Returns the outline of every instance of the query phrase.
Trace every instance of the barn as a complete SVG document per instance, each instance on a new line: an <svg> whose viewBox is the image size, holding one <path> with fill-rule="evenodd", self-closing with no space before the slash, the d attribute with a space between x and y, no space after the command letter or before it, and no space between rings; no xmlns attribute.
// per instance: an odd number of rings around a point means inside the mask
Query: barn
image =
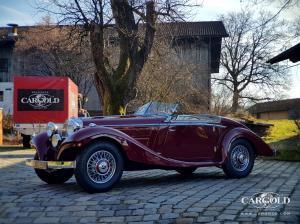
<svg viewBox="0 0 300 224"><path fill-rule="evenodd" d="M274 101L268 102L258 103L249 108L249 112L257 118L260 119L271 120L288 119L292 119L296 116L300 116L300 98L296 98L294 99L290 99Z"/></svg>
<svg viewBox="0 0 300 224"><path fill-rule="evenodd" d="M223 38L228 36L222 21L204 21L199 22L184 22L162 23L158 24L157 29L156 36L163 36L170 40L170 47L176 47L176 51L183 60L187 60L191 63L195 64L196 69L193 72L193 79L195 84L200 91L205 93L206 97L202 104L204 111L209 112L210 108L211 78L211 73L219 73L221 47L222 39ZM0 82L12 82L14 74L29 75L40 75L40 71L31 67L28 70L26 62L29 59L14 53L15 42L18 41L18 36L22 38L22 33L30 28L25 26L18 26L18 35L14 25L14 34L9 27L0 27L1 38L0 39L0 68ZM98 98L97 93L94 87L92 87L88 95L88 102L85 104L85 108L92 112L102 111ZM117 39L113 35L106 35L109 43L117 44Z"/></svg>

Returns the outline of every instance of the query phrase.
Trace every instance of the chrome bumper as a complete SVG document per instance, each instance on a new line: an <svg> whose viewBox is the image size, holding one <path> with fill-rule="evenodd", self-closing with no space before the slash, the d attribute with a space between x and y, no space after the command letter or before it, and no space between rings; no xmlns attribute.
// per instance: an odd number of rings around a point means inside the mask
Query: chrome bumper
<svg viewBox="0 0 300 224"><path fill-rule="evenodd" d="M29 159L28 158L25 162L26 165L32 167L36 169L65 169L76 168L76 161L44 161Z"/></svg>

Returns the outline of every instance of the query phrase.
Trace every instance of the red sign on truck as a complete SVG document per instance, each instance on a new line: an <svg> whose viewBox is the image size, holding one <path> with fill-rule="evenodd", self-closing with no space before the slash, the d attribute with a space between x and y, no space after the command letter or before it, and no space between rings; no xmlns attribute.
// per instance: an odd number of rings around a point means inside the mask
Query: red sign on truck
<svg viewBox="0 0 300 224"><path fill-rule="evenodd" d="M14 109L13 118L15 123L46 123L50 121L58 123L64 123L69 117L78 117L78 87L67 77L55 77L33 76L14 76Z"/></svg>

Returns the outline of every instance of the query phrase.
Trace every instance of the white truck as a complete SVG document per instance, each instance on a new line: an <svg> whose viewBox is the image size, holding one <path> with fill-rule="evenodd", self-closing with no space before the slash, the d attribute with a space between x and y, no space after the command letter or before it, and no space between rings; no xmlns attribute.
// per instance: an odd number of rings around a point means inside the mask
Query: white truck
<svg viewBox="0 0 300 224"><path fill-rule="evenodd" d="M67 77L55 77L33 76L15 76L14 78L13 117L15 130L22 134L23 138L23 147L30 147L30 141L32 136L46 130L47 123L50 121L55 122L59 126L63 126L63 123L68 119L72 117L78 117L78 87Z"/></svg>

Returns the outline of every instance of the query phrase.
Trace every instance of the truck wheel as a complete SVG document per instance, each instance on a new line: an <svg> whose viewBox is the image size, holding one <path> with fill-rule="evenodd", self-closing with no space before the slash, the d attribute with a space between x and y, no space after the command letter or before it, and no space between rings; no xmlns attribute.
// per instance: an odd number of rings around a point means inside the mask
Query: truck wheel
<svg viewBox="0 0 300 224"><path fill-rule="evenodd" d="M188 167L184 168L180 168L176 169L177 172L184 176L188 176L193 174L193 172L198 168L193 168Z"/></svg>
<svg viewBox="0 0 300 224"><path fill-rule="evenodd" d="M76 157L76 163L75 176L79 185L87 191L91 193L96 192L102 192L110 190L120 179L122 175L123 171L123 166L124 162L121 154L116 146L108 142L97 142L90 145Z"/></svg>
<svg viewBox="0 0 300 224"><path fill-rule="evenodd" d="M229 177L234 178L240 178L248 176L252 170L253 166L254 166L255 154L253 149L249 142L243 139L239 139L234 141L231 145L230 150L229 150L226 163L223 166L223 170L225 174Z"/></svg>
<svg viewBox="0 0 300 224"><path fill-rule="evenodd" d="M22 144L23 142L23 147L26 148L31 148L31 143L30 145L31 137L30 135L22 135L23 137Z"/></svg>
<svg viewBox="0 0 300 224"><path fill-rule="evenodd" d="M55 170L51 170L35 169L35 171L38 177L43 181L49 184L60 184L65 182L70 179L73 175L74 172L73 169L65 169ZM36 153L34 157L35 160L38 160L38 154Z"/></svg>

